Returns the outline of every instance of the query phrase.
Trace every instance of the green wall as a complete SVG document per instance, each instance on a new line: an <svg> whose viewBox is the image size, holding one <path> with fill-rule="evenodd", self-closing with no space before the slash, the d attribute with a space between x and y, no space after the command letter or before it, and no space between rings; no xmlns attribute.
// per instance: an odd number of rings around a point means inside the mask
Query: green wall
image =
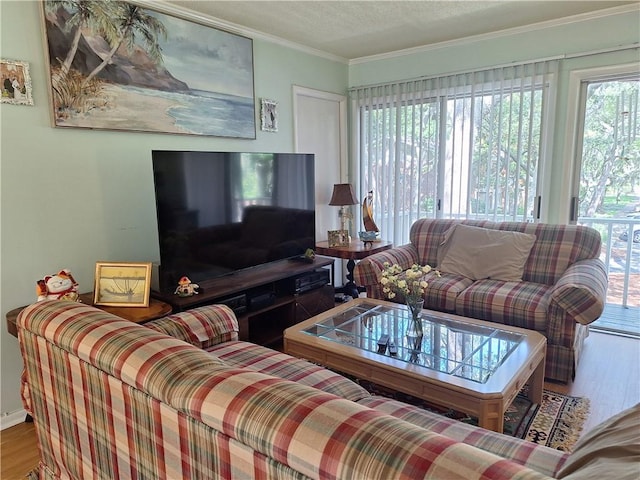
<svg viewBox="0 0 640 480"><path fill-rule="evenodd" d="M151 160L151 149L176 149L291 152L294 148L292 86L296 85L341 94L345 94L348 66L260 40L254 40L254 59L257 135L256 140L245 140L165 134L149 134L52 128L46 78L47 70L41 30L39 2L17 2L1 0L0 4L1 26L0 57L29 62L35 106L0 105L1 137L0 177L1 223L0 263L1 267L0 312L2 319L1 334L0 411L2 415L20 410L19 381L22 366L17 340L6 332L4 316L9 310L35 301L35 280L64 268L70 268L83 291L92 290L95 261L158 261L157 238ZM278 102L279 128L278 133L260 132L259 127L259 98L268 98Z"/></svg>

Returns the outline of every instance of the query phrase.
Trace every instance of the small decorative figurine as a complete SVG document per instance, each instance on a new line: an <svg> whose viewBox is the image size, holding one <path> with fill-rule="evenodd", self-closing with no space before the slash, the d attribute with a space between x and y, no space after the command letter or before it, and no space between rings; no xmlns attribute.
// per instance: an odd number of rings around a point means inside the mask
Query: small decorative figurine
<svg viewBox="0 0 640 480"><path fill-rule="evenodd" d="M78 284L73 277L68 269L64 269L55 274L46 276L42 279L37 281L36 285L37 301L50 300L58 300L79 301Z"/></svg>
<svg viewBox="0 0 640 480"><path fill-rule="evenodd" d="M365 231L359 232L359 237L364 242L365 248L368 243L371 247L374 241L379 237L379 229L373 219L373 191L369 191L367 195L363 200L362 205L362 217Z"/></svg>
<svg viewBox="0 0 640 480"><path fill-rule="evenodd" d="M179 279L178 286L174 293L175 294L181 297L186 297L195 295L199 293L197 290L199 287L199 285L191 282L187 276L184 276Z"/></svg>

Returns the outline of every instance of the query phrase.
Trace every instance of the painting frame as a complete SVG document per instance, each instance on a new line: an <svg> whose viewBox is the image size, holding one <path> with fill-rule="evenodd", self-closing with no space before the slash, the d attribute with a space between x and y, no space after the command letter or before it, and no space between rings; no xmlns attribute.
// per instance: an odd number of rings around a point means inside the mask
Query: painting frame
<svg viewBox="0 0 640 480"><path fill-rule="evenodd" d="M328 234L328 245L330 248L335 247L344 247L349 245L349 232L346 230L331 230L327 232Z"/></svg>
<svg viewBox="0 0 640 480"><path fill-rule="evenodd" d="M96 2L90 14L105 20L93 22L77 15L77 7L50 0L44 0L40 9L46 60L51 123L54 128L75 128L130 132L175 134L250 139L256 139L256 126L253 39L221 28L214 22L185 9L174 9L165 5L134 1ZM73 41L78 27L67 28L67 22L80 22L82 42ZM130 17L135 20L132 28L127 21Z"/></svg>
<svg viewBox="0 0 640 480"><path fill-rule="evenodd" d="M95 266L95 272L93 304L97 306L126 307L148 307L150 297L152 262L139 262L135 263L125 262L108 262L98 261Z"/></svg>
<svg viewBox="0 0 640 480"><path fill-rule="evenodd" d="M278 114L277 110L278 102L273 100L265 99L261 99L261 130L268 132L278 132Z"/></svg>
<svg viewBox="0 0 640 480"><path fill-rule="evenodd" d="M0 61L0 75L2 82L0 85L1 93L0 97L1 99L0 103L33 106L34 104L32 93L32 84L28 62L1 58ZM17 96L15 89L19 90Z"/></svg>

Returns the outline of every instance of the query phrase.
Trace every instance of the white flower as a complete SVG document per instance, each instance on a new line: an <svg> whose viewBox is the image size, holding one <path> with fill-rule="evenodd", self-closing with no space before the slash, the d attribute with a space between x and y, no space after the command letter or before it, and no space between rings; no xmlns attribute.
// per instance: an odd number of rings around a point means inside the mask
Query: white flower
<svg viewBox="0 0 640 480"><path fill-rule="evenodd" d="M384 268L381 274L380 281L383 293L390 299L394 298L398 295L402 295L405 299L416 300L423 298L425 290L428 286L428 282L423 278L433 269L428 265L422 266L415 264L405 271L397 264L391 264L386 261L383 265ZM435 274L439 277L441 273L435 269Z"/></svg>

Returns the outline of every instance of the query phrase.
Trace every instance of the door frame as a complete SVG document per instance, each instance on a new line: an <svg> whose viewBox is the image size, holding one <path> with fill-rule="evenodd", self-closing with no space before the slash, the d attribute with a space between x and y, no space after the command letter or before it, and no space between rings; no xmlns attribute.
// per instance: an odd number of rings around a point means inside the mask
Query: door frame
<svg viewBox="0 0 640 480"><path fill-rule="evenodd" d="M572 219L572 209L577 209L574 199L579 197L580 176L581 172L582 142L584 131L584 121L580 121L584 114L583 98L586 91L583 82L613 79L614 76L639 72L638 63L629 63L627 64L588 68L571 71L569 75L566 136L570 140L565 142L563 158L567 159L564 166L563 177L570 180L562 183L561 197L565 202L565 208L560 209L558 221L562 224L577 224L577 210Z"/></svg>
<svg viewBox="0 0 640 480"><path fill-rule="evenodd" d="M347 98L346 96L300 86L294 84L293 89L293 106L294 116L293 120L294 138L294 150L299 153L299 132L305 127L299 123L298 113L299 101L299 97L310 97L331 102L338 103L339 109L339 130L338 134L340 139L340 158L338 158L340 175L339 181L344 182L348 181L347 133Z"/></svg>
<svg viewBox="0 0 640 480"><path fill-rule="evenodd" d="M337 178L331 178L330 183L319 183L320 179L316 178L315 184L316 188L325 188L329 193L334 183L349 183L349 170L347 136L347 96L295 85L292 92L293 100L293 120L294 150L299 153L301 148L300 141L307 126L302 123L300 118L301 98L310 98L326 102L338 104L336 121L337 127L337 132L332 132L338 140L338 158L332 159L332 166L337 173ZM337 210L327 205L316 205L316 215L321 217L319 223L324 224L330 224L329 216L334 215L337 220ZM346 270L346 262L338 259L334 261L334 272L341 272L333 280L334 286L342 285ZM322 239L322 234L316 231L316 237ZM322 131L317 135L323 135Z"/></svg>

